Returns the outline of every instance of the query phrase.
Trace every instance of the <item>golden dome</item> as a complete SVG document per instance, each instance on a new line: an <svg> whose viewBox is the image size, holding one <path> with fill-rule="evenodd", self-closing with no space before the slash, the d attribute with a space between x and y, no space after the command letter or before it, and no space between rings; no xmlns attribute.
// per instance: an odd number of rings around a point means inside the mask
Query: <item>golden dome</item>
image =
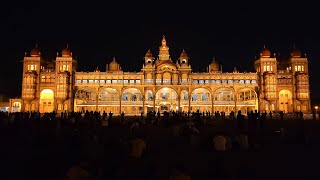
<svg viewBox="0 0 320 180"><path fill-rule="evenodd" d="M214 57L213 60L210 65L210 71L219 71L219 64L215 59Z"/></svg>
<svg viewBox="0 0 320 180"><path fill-rule="evenodd" d="M40 55L40 51L38 47L33 48L30 52L30 56L35 57L41 56Z"/></svg>
<svg viewBox="0 0 320 180"><path fill-rule="evenodd" d="M72 54L71 50L67 48L66 48L62 50L62 56L65 57L70 57Z"/></svg>
<svg viewBox="0 0 320 180"><path fill-rule="evenodd" d="M271 55L271 54L270 50L266 49L265 45L264 47L260 52L260 57L270 57Z"/></svg>
<svg viewBox="0 0 320 180"><path fill-rule="evenodd" d="M109 71L117 71L118 69L119 64L116 62L115 57L114 57L112 62L109 63Z"/></svg>
<svg viewBox="0 0 320 180"><path fill-rule="evenodd" d="M295 49L291 50L290 54L292 58L293 57L301 57L301 51L299 49L293 48Z"/></svg>

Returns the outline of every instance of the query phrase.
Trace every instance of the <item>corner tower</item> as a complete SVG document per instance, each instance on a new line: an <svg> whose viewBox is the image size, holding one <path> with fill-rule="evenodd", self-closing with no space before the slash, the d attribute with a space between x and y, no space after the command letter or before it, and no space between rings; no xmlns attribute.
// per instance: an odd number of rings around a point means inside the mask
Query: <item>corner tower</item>
<svg viewBox="0 0 320 180"><path fill-rule="evenodd" d="M277 90L277 61L276 57L271 57L271 53L264 45L264 47L260 52L260 56L257 60L256 59L254 64L258 77L258 90L257 90L259 98L260 103L259 104L259 111L273 111L278 109L277 104L278 95Z"/></svg>
<svg viewBox="0 0 320 180"><path fill-rule="evenodd" d="M56 83L55 102L55 109L59 110L58 111L58 112L65 111L72 111L73 109L73 101L74 97L73 86L75 82L75 77L74 79L75 72L77 69L77 61L76 59L72 57L72 53L68 45L61 51L61 55L60 57L58 52L57 54L56 61L56 80L55 85Z"/></svg>
<svg viewBox="0 0 320 180"><path fill-rule="evenodd" d="M40 83L40 75L41 65L43 61L40 50L36 44L36 47L32 49L31 50L29 54L27 53L26 52L23 60L22 89L22 105L21 110L24 111L33 111L37 110L38 107L36 107L38 103L36 103L39 97L38 98Z"/></svg>

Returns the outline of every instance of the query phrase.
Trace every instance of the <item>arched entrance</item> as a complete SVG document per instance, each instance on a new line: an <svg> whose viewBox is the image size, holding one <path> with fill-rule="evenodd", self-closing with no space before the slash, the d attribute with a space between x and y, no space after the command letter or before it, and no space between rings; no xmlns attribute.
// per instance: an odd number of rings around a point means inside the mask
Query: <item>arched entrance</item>
<svg viewBox="0 0 320 180"><path fill-rule="evenodd" d="M161 113L166 111L170 111L172 110L177 111L178 109L178 96L177 92L173 89L171 88L165 87L160 89L159 89L156 94L156 110L160 112Z"/></svg>
<svg viewBox="0 0 320 180"><path fill-rule="evenodd" d="M117 90L113 88L104 88L99 92L98 101L98 111L103 112L109 112L118 113L119 111L119 105L118 107L119 101L119 94Z"/></svg>
<svg viewBox="0 0 320 180"><path fill-rule="evenodd" d="M279 110L284 112L285 113L292 112L292 93L288 90L281 90L279 93Z"/></svg>
<svg viewBox="0 0 320 180"><path fill-rule="evenodd" d="M253 89L249 88L244 88L237 91L237 96L236 100L237 110L241 110L241 112L247 114L245 113L249 112L253 111L258 110L258 101L257 94Z"/></svg>
<svg viewBox="0 0 320 180"><path fill-rule="evenodd" d="M75 97L75 111L80 111L85 112L86 110L91 111L95 111L96 109L96 94L95 90L87 88L85 89L81 89L76 92Z"/></svg>
<svg viewBox="0 0 320 180"><path fill-rule="evenodd" d="M214 111L224 112L226 113L230 113L231 111L235 111L235 95L232 89L228 88L220 88L215 91L213 96L214 106Z"/></svg>
<svg viewBox="0 0 320 180"><path fill-rule="evenodd" d="M50 89L45 89L41 91L40 96L40 113L52 112L54 109L54 92Z"/></svg>
<svg viewBox="0 0 320 180"><path fill-rule="evenodd" d="M198 88L194 90L191 95L191 111L195 111L199 110L201 112L211 112L212 108L211 94L209 90L204 88Z"/></svg>
<svg viewBox="0 0 320 180"><path fill-rule="evenodd" d="M124 90L121 97L121 111L125 113L126 114L135 115L140 114L143 110L143 96L140 90L136 88L128 88Z"/></svg>

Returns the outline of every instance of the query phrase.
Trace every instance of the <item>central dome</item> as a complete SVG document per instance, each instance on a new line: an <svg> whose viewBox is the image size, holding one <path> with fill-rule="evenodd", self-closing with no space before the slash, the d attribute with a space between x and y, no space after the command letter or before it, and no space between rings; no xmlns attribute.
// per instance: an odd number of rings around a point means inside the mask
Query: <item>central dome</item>
<svg viewBox="0 0 320 180"><path fill-rule="evenodd" d="M40 55L40 51L38 47L33 48L30 52L30 56L35 57L41 56Z"/></svg>
<svg viewBox="0 0 320 180"><path fill-rule="evenodd" d="M298 49L294 48L290 53L291 57L301 57L301 51Z"/></svg>
<svg viewBox="0 0 320 180"><path fill-rule="evenodd" d="M265 48L261 50L260 53L260 57L270 57L271 55L271 54L270 50L269 50L264 47Z"/></svg>
<svg viewBox="0 0 320 180"><path fill-rule="evenodd" d="M64 57L70 57L72 55L72 51L71 53L70 49L66 48L64 50L63 48L62 55Z"/></svg>
<svg viewBox="0 0 320 180"><path fill-rule="evenodd" d="M116 62L115 57L111 63L110 61L109 67L109 71L117 71L118 69L119 64Z"/></svg>

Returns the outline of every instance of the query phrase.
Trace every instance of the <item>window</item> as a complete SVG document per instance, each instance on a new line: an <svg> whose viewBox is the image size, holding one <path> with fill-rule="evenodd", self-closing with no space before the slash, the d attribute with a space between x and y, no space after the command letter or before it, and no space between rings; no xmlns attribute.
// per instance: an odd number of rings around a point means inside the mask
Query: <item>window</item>
<svg viewBox="0 0 320 180"><path fill-rule="evenodd" d="M129 80L131 81L128 83L133 84L135 83L135 80Z"/></svg>
<svg viewBox="0 0 320 180"><path fill-rule="evenodd" d="M199 83L202 84L204 83L204 80L199 80Z"/></svg>
<svg viewBox="0 0 320 180"><path fill-rule="evenodd" d="M170 79L163 79L163 83L169 84L170 83Z"/></svg>
<svg viewBox="0 0 320 180"><path fill-rule="evenodd" d="M194 85L195 84L198 84L198 80L193 80Z"/></svg>
<svg viewBox="0 0 320 180"><path fill-rule="evenodd" d="M124 80L124 84L128 84L128 80Z"/></svg>
<svg viewBox="0 0 320 180"><path fill-rule="evenodd" d="M187 83L188 82L187 79L181 79L181 83Z"/></svg>
<svg viewBox="0 0 320 180"><path fill-rule="evenodd" d="M141 83L140 79L137 79L136 82L138 84L140 84Z"/></svg>
<svg viewBox="0 0 320 180"><path fill-rule="evenodd" d="M153 79L145 79L145 83L153 83Z"/></svg>
<svg viewBox="0 0 320 180"><path fill-rule="evenodd" d="M105 80L100 80L100 83L104 84L105 82Z"/></svg>
<svg viewBox="0 0 320 180"><path fill-rule="evenodd" d="M81 83L81 80L77 79L76 82L77 83Z"/></svg>
<svg viewBox="0 0 320 180"><path fill-rule="evenodd" d="M304 66L301 66L301 71L304 71Z"/></svg>
<svg viewBox="0 0 320 180"><path fill-rule="evenodd" d="M117 80L112 80L112 84L116 84L117 82Z"/></svg>
<svg viewBox="0 0 320 180"><path fill-rule="evenodd" d="M110 84L111 82L110 78L109 80L108 78L106 81L107 84Z"/></svg>

